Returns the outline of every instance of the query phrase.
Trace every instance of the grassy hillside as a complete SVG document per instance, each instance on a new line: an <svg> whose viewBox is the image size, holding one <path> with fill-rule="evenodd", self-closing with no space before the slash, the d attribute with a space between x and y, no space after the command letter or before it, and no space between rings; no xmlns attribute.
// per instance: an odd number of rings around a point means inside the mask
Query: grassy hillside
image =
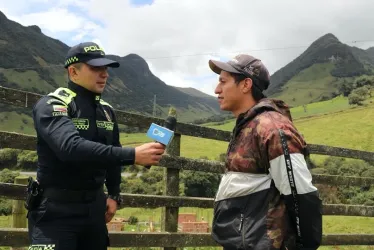
<svg viewBox="0 0 374 250"><path fill-rule="evenodd" d="M28 115L24 114L14 111L9 111L11 112L0 112L0 131L8 131L22 133L26 134L35 135L35 131L33 127L33 122L32 118Z"/></svg>
<svg viewBox="0 0 374 250"><path fill-rule="evenodd" d="M294 107L318 101L331 99L332 96L336 95L339 88L343 83L347 82L352 84L356 81L365 77L369 79L374 79L374 76L363 75L355 77L343 77L339 78L332 76L330 72L335 68L335 65L331 63L318 63L302 71L293 77L281 88L281 92L270 96L273 98L281 99L288 103L289 105Z"/></svg>
<svg viewBox="0 0 374 250"><path fill-rule="evenodd" d="M334 67L334 65L330 63L322 63L320 64L316 64L302 71L298 74L289 80L282 88L281 94L277 94L272 97L284 100L292 106L296 106L312 102L319 99L323 95L330 96L335 90L337 86L334 86L336 77L331 76L330 72Z"/></svg>
<svg viewBox="0 0 374 250"><path fill-rule="evenodd" d="M354 86L354 81L356 77L361 77L367 75L373 75L374 63L374 58L371 50L363 50L356 47L351 47L340 42L337 37L330 33L328 33L314 41L306 50L293 60L277 71L271 77L272 83L265 92L268 96L278 96L294 106L315 101L325 100L333 98L338 93L342 93L347 94L346 87L350 87ZM347 85L341 88L342 83ZM349 93L352 89L350 88Z"/></svg>

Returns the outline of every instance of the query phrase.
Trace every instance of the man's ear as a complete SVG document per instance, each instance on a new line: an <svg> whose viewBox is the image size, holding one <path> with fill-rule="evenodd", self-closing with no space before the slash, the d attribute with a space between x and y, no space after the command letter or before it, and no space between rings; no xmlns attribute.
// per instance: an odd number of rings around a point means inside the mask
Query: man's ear
<svg viewBox="0 0 374 250"><path fill-rule="evenodd" d="M243 93L246 93L244 94L251 92L253 82L252 81L250 78L247 78L243 80L243 85L242 89Z"/></svg>
<svg viewBox="0 0 374 250"><path fill-rule="evenodd" d="M77 68L76 68L73 66L69 66L68 68L68 72L71 79L72 79L77 76Z"/></svg>

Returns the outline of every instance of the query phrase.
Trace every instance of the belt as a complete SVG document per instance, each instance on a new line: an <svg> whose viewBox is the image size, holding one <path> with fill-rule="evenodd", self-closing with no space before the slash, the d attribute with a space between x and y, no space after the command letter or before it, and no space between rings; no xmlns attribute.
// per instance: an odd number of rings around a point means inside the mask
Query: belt
<svg viewBox="0 0 374 250"><path fill-rule="evenodd" d="M87 202L96 200L97 197L99 193L103 193L103 188L101 187L97 189L91 190L77 190L61 189L49 187L43 189L43 191L42 195L52 200L64 202Z"/></svg>

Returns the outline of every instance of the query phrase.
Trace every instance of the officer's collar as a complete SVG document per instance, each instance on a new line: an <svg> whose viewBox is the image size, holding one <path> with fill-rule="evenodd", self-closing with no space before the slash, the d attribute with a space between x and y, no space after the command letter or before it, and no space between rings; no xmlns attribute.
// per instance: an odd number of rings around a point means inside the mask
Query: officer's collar
<svg viewBox="0 0 374 250"><path fill-rule="evenodd" d="M85 88L71 81L68 82L68 87L78 95L82 96L82 97L90 99L94 101L99 102L101 98L101 94L98 94L88 90Z"/></svg>

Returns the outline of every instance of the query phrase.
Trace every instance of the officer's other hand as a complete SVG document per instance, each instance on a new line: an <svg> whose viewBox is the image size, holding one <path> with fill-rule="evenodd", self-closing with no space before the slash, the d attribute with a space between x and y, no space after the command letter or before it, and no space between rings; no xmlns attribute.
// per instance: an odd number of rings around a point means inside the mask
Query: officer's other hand
<svg viewBox="0 0 374 250"><path fill-rule="evenodd" d="M152 143L146 143L142 145L135 148L135 164L146 166L147 165L157 165L159 162L165 150L165 146L159 143L155 142L150 142Z"/></svg>
<svg viewBox="0 0 374 250"><path fill-rule="evenodd" d="M114 200L110 198L107 198L107 207L105 215L105 219L106 223L109 223L111 221L115 214L117 209L117 202Z"/></svg>

